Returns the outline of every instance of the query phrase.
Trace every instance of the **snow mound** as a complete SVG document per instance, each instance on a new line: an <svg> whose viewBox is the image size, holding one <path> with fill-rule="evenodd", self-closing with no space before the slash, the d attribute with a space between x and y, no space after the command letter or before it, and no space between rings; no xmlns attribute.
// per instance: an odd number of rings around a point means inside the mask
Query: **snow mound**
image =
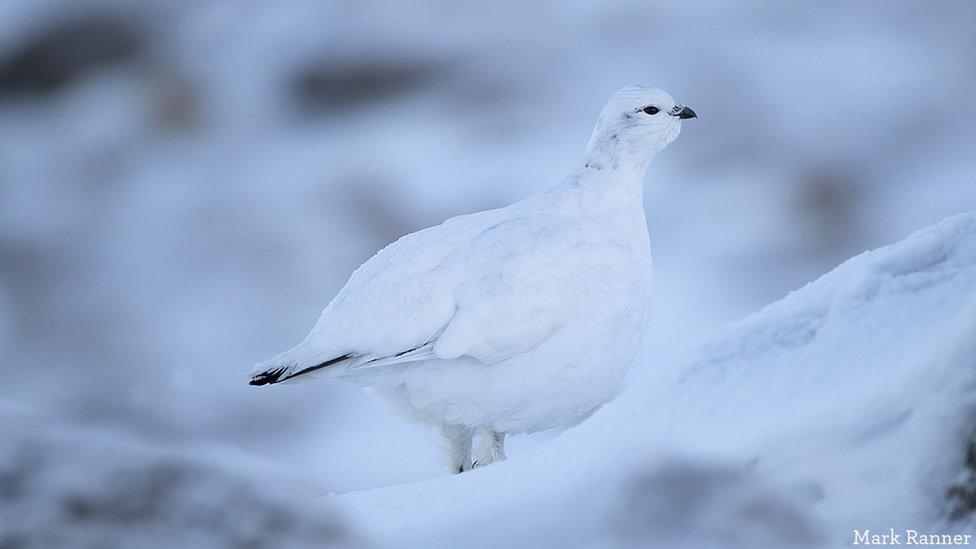
<svg viewBox="0 0 976 549"><path fill-rule="evenodd" d="M812 283L696 345L682 360L643 364L629 391L586 421L533 452L463 475L330 498L353 514L378 543L393 546L427 545L654 546L766 547L793 544L843 546L852 543L854 530L914 529L926 533L971 532L976 528L976 451L972 443L976 414L976 213L952 217L897 244L857 256Z"/></svg>
<svg viewBox="0 0 976 549"><path fill-rule="evenodd" d="M624 488L612 515L611 530L619 544L631 547L661 542L666 544L689 543L704 547L728 545L755 546L816 543L822 540L804 509L809 502L821 495L814 489L788 491L776 486L768 486L749 471L739 468L673 460L633 477Z"/></svg>
<svg viewBox="0 0 976 549"><path fill-rule="evenodd" d="M178 453L145 447L112 433L54 425L49 422L11 415L0 421L4 444L0 444L0 548L69 547L222 547L277 548L348 547L361 546L342 521L321 509L314 513L281 494L274 494L253 479L253 473Z"/></svg>

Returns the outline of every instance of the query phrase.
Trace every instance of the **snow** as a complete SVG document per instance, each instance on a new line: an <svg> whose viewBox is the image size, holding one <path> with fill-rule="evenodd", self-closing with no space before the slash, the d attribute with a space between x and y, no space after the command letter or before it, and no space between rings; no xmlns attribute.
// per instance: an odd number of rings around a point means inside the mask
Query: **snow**
<svg viewBox="0 0 976 549"><path fill-rule="evenodd" d="M225 449L199 446L191 450L151 446L116 432L66 425L28 410L14 409L0 401L4 415L0 425L5 439L0 451L0 547L280 547L297 548L330 547L363 547L363 543L332 508L300 504L294 496L310 492L273 469Z"/></svg>
<svg viewBox="0 0 976 549"><path fill-rule="evenodd" d="M540 547L777 547L789 544L846 546L856 530L965 534L975 532L973 451L976 420L976 212L951 217L894 245L858 255L799 290L634 376L629 390L588 419L547 442L510 456L509 460L460 475L321 497L327 486L283 465L257 461L220 444L152 445L118 431L67 424L6 402L2 408L4 443L0 450L1 541L11 544L108 543L206 547L214 544L289 547L451 547L535 546Z"/></svg>
<svg viewBox="0 0 976 549"><path fill-rule="evenodd" d="M802 289L705 339L674 364L659 364L634 381L629 391L579 426L521 456L466 475L328 497L330 502L349 511L379 543L405 547L417 542L495 546L530 543L553 547L680 543L752 547L801 542L839 547L851 541L853 529L971 532L976 525L972 512L950 522L954 503L945 495L966 473L964 462L976 411L976 217L975 213L952 217L897 244L857 256Z"/></svg>
<svg viewBox="0 0 976 549"><path fill-rule="evenodd" d="M246 383L249 365L294 343L355 269L376 250L401 236L453 216L508 204L560 179L576 159L608 94L633 81L666 88L701 116L674 149L656 159L645 184L645 207L655 260L655 311L622 399L594 416L641 413L641 395L657 398L694 339L768 304L846 259L960 212L975 210L976 76L972 62L976 3L894 0L881 9L866 3L704 2L556 2L486 5L419 0L234 2L133 0L8 0L0 3L0 70L67 22L110 19L138 36L131 57L81 66L61 85L17 96L0 76L0 398L47 412L70 429L121 431L151 448L164 444L189 453L205 440L336 492L402 484L441 475L437 440L423 429L404 422L349 385L323 382L256 394ZM558 471L579 447L617 443L582 424L579 431L514 437L505 448L516 464L555 444L560 454L550 467ZM691 436L682 438L679 456L635 452L653 463L740 473L744 442L736 442L722 465ZM815 485L785 486L767 470L754 490L782 499L816 497ZM575 542L552 492L534 500L553 507L550 533ZM895 341L905 355L921 356L938 341ZM61 60L64 42L24 66L39 67ZM596 533L611 521L602 516L578 519ZM455 514L430 522L445 539ZM565 487L566 500L579 501L588 494ZM679 433L653 425L662 438L678 438ZM470 505L471 493L459 491L458 507ZM733 495L708 500L726 506ZM508 529L532 533L530 523Z"/></svg>

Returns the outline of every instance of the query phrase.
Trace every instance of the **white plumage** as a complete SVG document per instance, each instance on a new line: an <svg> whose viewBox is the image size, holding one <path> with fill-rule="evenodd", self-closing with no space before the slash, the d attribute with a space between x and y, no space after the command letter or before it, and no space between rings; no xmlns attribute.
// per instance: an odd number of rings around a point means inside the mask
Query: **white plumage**
<svg viewBox="0 0 976 549"><path fill-rule="evenodd" d="M359 385L393 404L411 419L439 427L449 442L449 466L455 473L502 458L505 434L537 431L578 422L611 398L634 358L651 309L652 263L642 203L642 183L649 161L679 135L682 120L696 115L659 89L632 86L615 93L604 108L581 161L561 182L542 193L503 208L453 218L440 225L405 236L382 250L355 271L302 343L255 368L252 385L308 380L316 376L334 377ZM483 442L472 461L471 446L475 434Z"/></svg>

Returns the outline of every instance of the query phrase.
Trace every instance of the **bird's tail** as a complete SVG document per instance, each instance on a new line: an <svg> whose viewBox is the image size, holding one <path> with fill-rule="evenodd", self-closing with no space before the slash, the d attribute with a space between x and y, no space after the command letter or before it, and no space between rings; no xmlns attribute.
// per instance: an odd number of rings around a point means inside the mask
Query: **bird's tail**
<svg viewBox="0 0 976 549"><path fill-rule="evenodd" d="M253 369L249 384L255 386L274 384L285 382L292 383L312 380L319 376L338 372L355 361L354 357L347 355L335 356L324 359L307 357L302 353L301 345L268 361L259 364Z"/></svg>

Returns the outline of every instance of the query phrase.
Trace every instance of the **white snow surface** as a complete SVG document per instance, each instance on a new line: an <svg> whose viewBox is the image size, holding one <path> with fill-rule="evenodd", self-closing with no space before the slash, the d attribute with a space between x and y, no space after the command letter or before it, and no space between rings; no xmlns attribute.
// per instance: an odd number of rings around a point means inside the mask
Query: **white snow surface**
<svg viewBox="0 0 976 549"><path fill-rule="evenodd" d="M55 36L61 23L96 17L133 21L145 45L142 55L86 69L52 94L0 101L0 347L3 351L1 396L83 425L98 424L176 445L202 439L230 445L335 491L361 490L439 475L435 442L344 383L316 383L257 393L239 380L245 365L284 348L309 326L355 267L392 239L451 216L511 203L559 177L578 154L599 104L613 89L633 81L657 82L696 110L702 118L651 169L644 199L655 259L655 310L627 394L553 442L549 433L512 438L510 469L527 465L547 475L526 485L521 515L539 521L536 503L554 506L550 521L578 545L605 538L632 515L589 517L594 506L560 505L553 483L563 463L608 447L606 469L622 468L628 452L599 430L631 416L655 429L634 451L644 478L669 480L668 471L712 470L702 487L739 487L660 520L722 529L721 515L707 510L753 489L775 495L778 479L767 472L754 484L742 464L749 442L715 456L725 425L738 416L721 407L683 437L643 411L669 389L689 341L771 302L861 250L874 248L956 213L975 209L976 73L972 60L976 2L953 0L936 9L919 0L861 3L739 2L553 2L469 6L425 0L357 2L294 0L261 3L82 0L9 0L0 4L0 57L8 61L40 38ZM455 492L460 510L429 524L442 539L497 500L476 471L464 480L481 486ZM413 510L403 519L370 515L365 526L407 534L398 524L425 515ZM849 494L857 500L877 497L862 513L885 514L889 489ZM940 346L918 337L897 342L889 354L923 355L914 345ZM321 78L338 85L339 94L318 95L301 84ZM494 539L532 531L530 522L499 525ZM426 485L412 494L416 506L447 496ZM744 413L742 423L761 433L769 420ZM16 518L0 503L0 539ZM75 469L84 473L112 462L92 460ZM355 98L365 73L367 95ZM942 500L933 481L933 505Z"/></svg>
<svg viewBox="0 0 976 549"><path fill-rule="evenodd" d="M849 546L854 529L875 531L974 532L976 523L959 498L946 497L952 487L974 486L965 463L976 415L976 213L953 216L894 245L861 254L781 300L705 339L679 359L646 368L624 395L552 441L503 462L457 476L327 497L351 515L374 541L383 546L473 546L614 547L618 546L775 547L790 544Z"/></svg>
<svg viewBox="0 0 976 549"><path fill-rule="evenodd" d="M0 399L0 432L4 433L0 450L0 547L14 549L74 547L130 548L134 547L179 548L249 547L254 548L352 548L364 545L331 508L304 505L300 493L308 497L310 483L298 484L295 479L225 446L202 444L178 448L171 444L150 444L117 431L64 423L27 409L18 408Z"/></svg>
<svg viewBox="0 0 976 549"><path fill-rule="evenodd" d="M62 66L62 51L86 50L61 25L81 25L98 44L106 32L83 22L117 21L144 44L138 52L105 65L81 65L78 75L48 94L0 98L0 341L6 369L0 395L81 422L102 422L152 438L162 429L179 437L216 439L298 470L339 492L402 483L439 474L436 444L346 383L317 383L259 392L239 381L245 366L294 344L358 265L390 240L452 216L512 203L562 176L585 142L595 111L611 91L634 80L659 84L702 116L651 168L644 200L655 260L656 312L631 375L660 368L666 357L696 338L785 294L859 251L876 247L956 213L976 208L974 174L976 72L971 61L976 3L956 0L936 11L920 0L887 2L884 11L866 3L788 3L772 0L720 2L562 2L468 6L426 0L354 2L295 0L256 3L83 0L9 0L0 4L0 60L12 61L39 43L63 44L23 67ZM510 440L510 453L547 441L544 433ZM397 465L391 468L387 448L396 447Z"/></svg>

